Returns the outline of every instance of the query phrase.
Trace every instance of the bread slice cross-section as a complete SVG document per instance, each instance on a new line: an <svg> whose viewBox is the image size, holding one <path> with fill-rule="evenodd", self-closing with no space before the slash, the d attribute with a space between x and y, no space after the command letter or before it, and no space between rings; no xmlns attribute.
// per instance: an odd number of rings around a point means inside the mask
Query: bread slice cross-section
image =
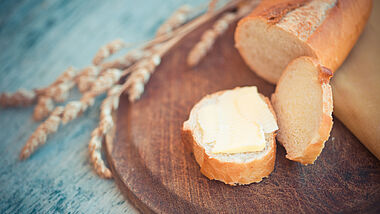
<svg viewBox="0 0 380 214"><path fill-rule="evenodd" d="M320 65L317 60L309 57L299 57L291 62L287 67L281 77L276 87L275 93L272 96L271 100L278 119L279 129L277 137L278 141L284 146L287 152L286 158L305 164L312 164L320 154L324 147L324 143L328 140L331 128L333 123L331 114L333 109L332 92L329 84L329 80L332 75L330 70Z"/></svg>
<svg viewBox="0 0 380 214"><path fill-rule="evenodd" d="M247 184L259 182L273 171L275 162L276 147L275 138L277 128L276 117L271 105L269 99L260 94L259 95L260 102L256 102L246 105L241 106L248 118L256 113L260 115L266 115L258 122L263 131L263 148L253 147L244 147L245 149L249 148L258 149L258 151L253 150L251 151L239 152L239 150L230 149L231 152L223 153L217 149L218 140L226 140L209 135L217 135L218 131L213 130L216 126L209 124L213 121L204 121L208 126L207 134L202 128L201 120L202 112L206 112L206 114L214 114L213 110L209 111L203 110L222 102L223 102L223 97L228 95L232 97L241 96L238 94L249 92L253 88L257 91L256 87L243 87L218 92L208 95L198 102L193 108L190 113L189 119L183 123L182 137L184 142L192 150L196 160L200 167L201 173L210 179L218 180L230 185L243 184ZM236 124L239 130L235 130L241 135L251 134L253 133L246 133L248 129L242 126L247 122L229 122L223 119L228 117L224 116L231 113L228 108L224 108L222 112L216 115L224 118L218 120L218 127L226 126ZM260 106L260 109L255 112L248 112L256 109L248 106ZM231 108L239 108L238 103ZM240 135L232 139L242 139ZM212 120L212 116L208 115L209 120ZM225 136L230 136L225 133L221 133ZM238 142L229 142L232 143L240 143ZM242 95L242 99L246 98Z"/></svg>

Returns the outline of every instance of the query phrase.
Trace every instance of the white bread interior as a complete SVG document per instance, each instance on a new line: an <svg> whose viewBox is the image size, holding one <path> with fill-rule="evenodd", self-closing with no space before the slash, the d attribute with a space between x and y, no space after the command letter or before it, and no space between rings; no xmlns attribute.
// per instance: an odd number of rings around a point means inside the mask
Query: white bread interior
<svg viewBox="0 0 380 214"><path fill-rule="evenodd" d="M264 19L256 19L249 22L243 22L239 28L242 31L238 33L239 38L237 40L236 46L247 65L261 77L271 83L276 84L286 66L291 60L300 56L315 56L315 55L309 46L295 36L285 31L281 28L273 26L269 26Z"/></svg>
<svg viewBox="0 0 380 214"><path fill-rule="evenodd" d="M333 108L332 95L331 88L329 84L329 80L332 74L329 70L321 66L316 59L308 57L300 57L291 62L285 70L278 83L275 92L272 96L272 103L277 116L279 129L277 138L287 151L287 158L305 164L313 164L321 152L324 146L324 142L328 140L330 131L332 126L332 118L331 116Z"/></svg>
<svg viewBox="0 0 380 214"><path fill-rule="evenodd" d="M265 134L266 144L264 151L254 152L247 152L230 154L222 153L213 153L211 152L213 145L202 142L202 133L200 128L197 124L197 113L201 107L217 102L218 97L226 91L221 91L205 97L194 106L190 113L189 119L183 123L183 137L184 143L191 147L197 162L200 166L202 173L211 180L215 179L231 185L242 184L249 184L255 182L260 182L264 177L268 177L274 168L276 148L275 141L275 132L267 134ZM275 117L275 115L268 99L263 96L262 97Z"/></svg>

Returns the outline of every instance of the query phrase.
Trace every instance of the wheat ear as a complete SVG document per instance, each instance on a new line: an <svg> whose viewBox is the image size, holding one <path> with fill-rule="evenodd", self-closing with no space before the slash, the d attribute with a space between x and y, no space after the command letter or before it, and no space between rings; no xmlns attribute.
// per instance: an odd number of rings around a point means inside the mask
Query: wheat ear
<svg viewBox="0 0 380 214"><path fill-rule="evenodd" d="M83 93L90 89L93 83L94 82L95 82L100 72L98 68L98 67L91 65L84 68L79 72L78 76L75 81L80 92Z"/></svg>
<svg viewBox="0 0 380 214"><path fill-rule="evenodd" d="M105 59L109 57L113 54L125 47L127 45L121 39L117 39L113 41L112 41L99 49L100 50L96 53L94 58L93 59L93 64L96 65L100 65Z"/></svg>
<svg viewBox="0 0 380 214"><path fill-rule="evenodd" d="M211 49L214 44L216 39L226 31L231 22L235 20L237 14L229 12L225 14L218 20L216 22L211 29L208 30L203 33L201 39L191 50L188 55L187 60L187 64L190 66L194 66L198 64L206 55Z"/></svg>
<svg viewBox="0 0 380 214"><path fill-rule="evenodd" d="M192 67L198 65L199 63L207 54L212 48L217 38L224 34L227 30L230 25L236 20L246 15L258 4L258 0L253 0L251 1L241 1L238 7L236 12L229 12L225 13L222 17L217 20L212 27L212 28L206 31L202 34L201 39L190 51L187 57L187 64ZM218 1L211 0L209 7L209 12L213 11Z"/></svg>
<svg viewBox="0 0 380 214"><path fill-rule="evenodd" d="M44 144L45 144L48 135L57 131L58 128L61 121L61 117L60 117L63 112L64 108L59 106L55 108L55 109L47 119L40 125L38 127L35 131L29 138L22 150L20 154L20 159L24 159L28 158L31 154L33 154L36 149Z"/></svg>
<svg viewBox="0 0 380 214"><path fill-rule="evenodd" d="M100 69L103 71L111 68L123 70L127 68L143 58L150 55L151 54L149 51L149 50L140 49L136 49L131 51L130 51L123 56L117 59L108 62L104 62L101 66L100 64Z"/></svg>
<svg viewBox="0 0 380 214"><path fill-rule="evenodd" d="M192 10L192 7L188 5L183 5L172 14L158 29L156 33L156 36L160 36L165 34L172 33L174 29L175 29L182 25L187 21L188 21L190 14Z"/></svg>
<svg viewBox="0 0 380 214"><path fill-rule="evenodd" d="M50 85L48 87L41 89L29 90L21 89L16 92L12 94L8 93L2 93L0 96L0 102L1 106L6 107L22 106L26 106L34 104L38 100L39 96L45 97L49 97L57 101L63 101L66 96L69 89L73 87L73 85L71 81L75 75L75 70L70 67ZM42 108L46 106L41 104ZM43 109L36 110L40 112Z"/></svg>
<svg viewBox="0 0 380 214"><path fill-rule="evenodd" d="M93 165L95 172L100 176L104 178L111 178L112 174L109 168L105 164L104 160L101 157L102 146L102 142L104 138L110 131L110 130L114 128L114 123L112 117L112 112L118 108L119 100L121 94L124 89L122 85L115 85L108 91L107 96L103 101L100 108L100 121L97 128L94 129L91 135L91 138L89 142L89 147L88 145L89 151L90 159Z"/></svg>
<svg viewBox="0 0 380 214"><path fill-rule="evenodd" d="M75 79L77 75L77 70L71 67L70 67L60 75L52 84L45 88L41 89L37 89L39 95L37 99L38 100L37 104L34 109L33 118L38 121L43 119L50 114L54 107L54 102L64 102L68 98L69 92L75 85Z"/></svg>
<svg viewBox="0 0 380 214"><path fill-rule="evenodd" d="M37 100L37 93L33 90L20 89L14 93L9 93L5 92L0 94L0 105L4 108L10 107L27 106L34 104Z"/></svg>
<svg viewBox="0 0 380 214"><path fill-rule="evenodd" d="M144 91L144 87L150 78L150 77L160 63L161 59L160 55L156 54L153 54L152 56L138 63L135 70L133 71L126 81L126 82L129 87L127 88L127 92L129 96L129 101L133 102L139 99Z"/></svg>
<svg viewBox="0 0 380 214"><path fill-rule="evenodd" d="M39 95L38 100L36 107L34 108L33 119L37 121L41 120L45 118L53 111L54 107L54 102L52 98L45 96L40 96Z"/></svg>

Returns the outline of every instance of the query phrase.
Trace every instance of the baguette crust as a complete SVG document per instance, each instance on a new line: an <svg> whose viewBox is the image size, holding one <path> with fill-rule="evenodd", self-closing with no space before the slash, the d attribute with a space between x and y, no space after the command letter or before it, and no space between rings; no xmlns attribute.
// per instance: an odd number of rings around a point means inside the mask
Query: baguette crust
<svg viewBox="0 0 380 214"><path fill-rule="evenodd" d="M245 61L253 71L271 83L278 83L279 75L267 70L262 66L258 66L255 62L251 62L250 50L245 49L243 45L250 41L241 41L250 39L242 35L247 32L242 28L247 28L250 22L261 22L266 23L267 28L275 28L288 34L303 45L303 54L306 56L316 57L321 63L335 72L347 56L362 32L371 12L372 4L372 0L336 0L334 4L328 3L333 7L319 11L312 7L308 10L302 11L304 6L317 0L263 0L248 16L239 21L235 34L236 46ZM304 20L311 17L315 13L321 15L299 23L294 23L290 21L283 23L279 23L284 19L289 18L288 16L296 16L295 20ZM288 15L293 11L300 11L298 14ZM293 58L282 66L283 69ZM264 51L260 54L269 54ZM269 32L267 36L271 36Z"/></svg>
<svg viewBox="0 0 380 214"><path fill-rule="evenodd" d="M325 20L309 38L307 42L309 45L315 52L322 65L326 66L334 73L344 61L358 39L363 30L368 19L372 8L372 0L338 0L336 6L331 9Z"/></svg>
<svg viewBox="0 0 380 214"><path fill-rule="evenodd" d="M207 154L204 147L201 146L201 144L196 142L193 131L184 125L182 132L182 139L188 149L191 149L195 157L197 163L199 164L201 173L211 180L218 180L230 185L243 185L260 182L263 178L268 177L273 170L274 169L276 153L276 145L275 140L276 132L265 135L271 135L269 145L270 145L270 149L266 155L259 159L255 159L249 162L244 163L228 162L222 161ZM276 119L276 116L273 108L268 98L262 95L261 96L267 104L270 110ZM220 95L226 91L221 91L207 96L197 103L201 103L203 99L208 99Z"/></svg>
<svg viewBox="0 0 380 214"><path fill-rule="evenodd" d="M332 116L333 106L332 91L329 82L332 76L332 72L327 67L321 66L318 60L310 57L301 57L296 60L301 58L310 62L316 67L318 68L319 73L318 75L321 86L322 94L322 115L320 119L319 125L318 134L306 148L302 154L297 156L293 155L287 151L286 157L291 160L299 162L305 165L309 164L313 164L323 150L325 141L328 140L333 123ZM272 96L272 102L275 106L276 101L276 97L277 87L275 92ZM279 81L280 83L284 76L283 74ZM291 63L287 66L289 66L293 63Z"/></svg>
<svg viewBox="0 0 380 214"><path fill-rule="evenodd" d="M278 23L286 14L302 6L311 1L312 0L275 0L273 1L263 0L251 13L248 17L260 17L262 18L269 23L274 24Z"/></svg>
<svg viewBox="0 0 380 214"><path fill-rule="evenodd" d="M271 172L273 171L275 162L276 147L275 142L275 133L272 138L271 145L272 149L263 158L254 160L250 162L246 163L242 163L224 162L217 159L211 157L206 153L204 148L197 143L193 137L193 134L191 130L182 130L182 138L185 144L191 145L193 153L198 164L199 164L201 173L211 180L218 180L230 185L238 185L236 184L244 185L252 183L256 183L261 182L263 178L268 177Z"/></svg>

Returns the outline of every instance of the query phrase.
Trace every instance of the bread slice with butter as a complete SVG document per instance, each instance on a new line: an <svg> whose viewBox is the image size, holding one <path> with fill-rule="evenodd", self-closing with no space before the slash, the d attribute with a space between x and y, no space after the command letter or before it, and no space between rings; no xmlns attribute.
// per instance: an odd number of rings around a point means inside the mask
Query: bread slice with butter
<svg viewBox="0 0 380 214"><path fill-rule="evenodd" d="M249 184L255 182L260 182L264 177L268 177L274 168L276 151L275 136L278 128L275 114L271 105L269 99L258 93L256 86L245 87L222 91L206 96L194 106L190 113L189 119L183 123L183 141L192 148L195 158L200 167L203 174L210 179L218 180L230 185L243 184Z"/></svg>
<svg viewBox="0 0 380 214"><path fill-rule="evenodd" d="M292 61L287 67L283 73L276 87L275 93L272 96L271 100L278 119L279 129L277 139L285 148L287 152L286 157L291 160L297 161L303 164L312 164L317 158L324 147L325 140L328 140L332 125L332 112L333 108L332 91L329 82L333 72L322 66L316 59L309 57L299 57Z"/></svg>

